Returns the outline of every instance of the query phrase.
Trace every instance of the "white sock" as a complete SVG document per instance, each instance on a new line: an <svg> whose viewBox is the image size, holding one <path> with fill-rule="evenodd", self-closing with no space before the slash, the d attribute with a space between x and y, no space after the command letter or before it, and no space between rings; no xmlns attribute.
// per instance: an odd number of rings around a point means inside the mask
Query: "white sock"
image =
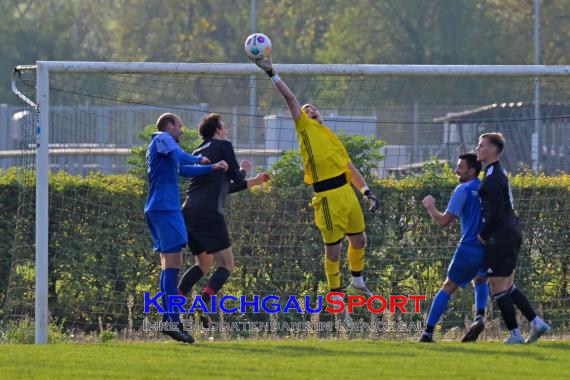
<svg viewBox="0 0 570 380"><path fill-rule="evenodd" d="M363 279L363 276L360 276L356 277L352 276L352 285L359 288L364 288L366 287Z"/></svg>
<svg viewBox="0 0 570 380"><path fill-rule="evenodd" d="M512 330L509 330L509 333L511 337L522 337L521 333L519 328L516 328Z"/></svg>

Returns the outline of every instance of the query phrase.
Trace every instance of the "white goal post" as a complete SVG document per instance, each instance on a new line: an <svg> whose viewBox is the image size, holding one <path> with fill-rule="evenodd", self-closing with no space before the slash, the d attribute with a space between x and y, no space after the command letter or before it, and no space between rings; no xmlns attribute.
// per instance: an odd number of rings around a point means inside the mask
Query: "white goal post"
<svg viewBox="0 0 570 380"><path fill-rule="evenodd" d="M105 62L75 62L39 61L33 66L18 66L15 71L36 70L36 99L35 106L38 113L36 163L36 199L35 262L36 272L35 295L35 343L40 344L48 343L48 227L49 223L48 206L49 140L50 128L49 109L50 73L120 73L161 74L165 73L178 74L221 74L231 76L265 75L256 66L250 63L237 64L227 63L175 63ZM324 75L385 76L453 76L459 77L474 76L522 76L537 77L570 76L570 66L522 65L354 65L332 64L276 64L275 69L282 74Z"/></svg>

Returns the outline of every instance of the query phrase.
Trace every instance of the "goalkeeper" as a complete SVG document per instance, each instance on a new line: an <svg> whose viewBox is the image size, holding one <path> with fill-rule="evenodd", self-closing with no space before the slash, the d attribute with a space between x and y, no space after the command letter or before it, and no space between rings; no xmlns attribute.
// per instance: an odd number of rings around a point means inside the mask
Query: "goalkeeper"
<svg viewBox="0 0 570 380"><path fill-rule="evenodd" d="M325 270L328 286L331 292L338 292L342 290L339 271L341 244L346 236L348 240L348 261L353 280L347 290L348 294L370 297L372 294L365 284L363 277L366 240L364 217L359 202L350 184L360 191L368 203L370 212L375 212L379 206L379 201L372 193L358 169L352 163L343 144L335 134L322 123L321 113L314 105L308 104L300 106L295 95L278 75L272 65L271 57L253 62L266 72L284 99L292 116L299 139L300 151L304 166L304 181L313 187L315 193L311 203L314 210L315 222L322 235L325 247ZM348 318L347 314L342 313L344 318Z"/></svg>

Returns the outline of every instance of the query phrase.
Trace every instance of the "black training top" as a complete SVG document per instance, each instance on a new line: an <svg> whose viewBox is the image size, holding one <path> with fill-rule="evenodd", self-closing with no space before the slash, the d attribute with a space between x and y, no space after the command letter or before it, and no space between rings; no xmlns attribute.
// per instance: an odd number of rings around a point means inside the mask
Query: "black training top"
<svg viewBox="0 0 570 380"><path fill-rule="evenodd" d="M247 188L247 183L245 180L246 173L240 169L231 141L215 139L206 139L192 154L197 155L205 156L213 163L223 160L227 162L229 167L227 171L220 170L216 170L204 175L191 177L183 207L188 212L196 216L193 220L198 224L223 218L225 203L228 193L243 190Z"/></svg>
<svg viewBox="0 0 570 380"><path fill-rule="evenodd" d="M482 212L483 216L483 223L480 235L484 240L488 240L491 236L496 234L500 235L508 229L518 224L514 211L514 202L506 171L505 171L498 160L490 165L485 169L484 176L478 190L481 201Z"/></svg>

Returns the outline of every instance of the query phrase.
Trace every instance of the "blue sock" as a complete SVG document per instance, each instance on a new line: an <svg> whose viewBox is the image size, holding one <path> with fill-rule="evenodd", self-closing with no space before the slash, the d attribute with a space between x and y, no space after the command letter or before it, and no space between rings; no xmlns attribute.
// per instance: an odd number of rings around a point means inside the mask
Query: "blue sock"
<svg viewBox="0 0 570 380"><path fill-rule="evenodd" d="M489 296L489 287L487 282L482 283L476 283L474 291L475 293L475 303L477 311L477 315L483 315L486 308Z"/></svg>
<svg viewBox="0 0 570 380"><path fill-rule="evenodd" d="M165 271L161 269L160 276L160 285L159 283L160 292L163 292L163 296L161 298L161 303L164 310L166 311L168 306L167 303L166 293L165 289L164 280L165 274L164 276ZM163 314L162 312L162 322L166 322L168 319L168 313L164 312Z"/></svg>
<svg viewBox="0 0 570 380"><path fill-rule="evenodd" d="M168 268L164 270L164 289L166 296L178 296L179 294L177 285L178 283L179 268ZM168 313L170 321L175 322L180 322L179 312L173 311L172 313ZM164 309L167 311L169 309Z"/></svg>
<svg viewBox="0 0 570 380"><path fill-rule="evenodd" d="M450 295L442 290L440 289L432 303L428 317L427 325L429 330L428 332L432 333L434 328L438 322L442 315L446 309L448 304L451 297Z"/></svg>

